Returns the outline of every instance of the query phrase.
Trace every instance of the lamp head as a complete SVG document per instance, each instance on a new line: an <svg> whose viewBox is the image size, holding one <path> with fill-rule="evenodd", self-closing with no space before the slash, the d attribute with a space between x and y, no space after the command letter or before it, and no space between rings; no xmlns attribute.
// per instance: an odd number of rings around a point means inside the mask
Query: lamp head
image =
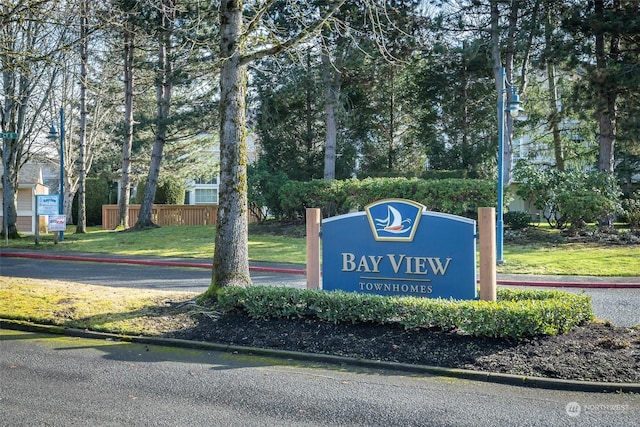
<svg viewBox="0 0 640 427"><path fill-rule="evenodd" d="M525 110L521 107L521 103L519 99L519 95L517 94L517 90L515 86L509 88L507 105L506 109L509 113L514 118L518 116L520 112Z"/></svg>
<svg viewBox="0 0 640 427"><path fill-rule="evenodd" d="M50 130L48 134L47 139L54 140L58 138L58 134L56 129L54 125L52 124L50 128Z"/></svg>

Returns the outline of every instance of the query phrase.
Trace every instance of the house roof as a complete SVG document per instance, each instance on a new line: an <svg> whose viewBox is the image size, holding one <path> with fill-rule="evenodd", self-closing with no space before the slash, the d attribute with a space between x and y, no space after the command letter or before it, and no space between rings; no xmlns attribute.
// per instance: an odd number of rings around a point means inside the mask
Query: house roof
<svg viewBox="0 0 640 427"><path fill-rule="evenodd" d="M27 162L20 170L18 176L18 183L19 187L28 186L34 186L38 184L44 184L43 179L43 168L47 166L42 163ZM0 163L0 175L5 171ZM2 185L2 180L0 180L0 188Z"/></svg>

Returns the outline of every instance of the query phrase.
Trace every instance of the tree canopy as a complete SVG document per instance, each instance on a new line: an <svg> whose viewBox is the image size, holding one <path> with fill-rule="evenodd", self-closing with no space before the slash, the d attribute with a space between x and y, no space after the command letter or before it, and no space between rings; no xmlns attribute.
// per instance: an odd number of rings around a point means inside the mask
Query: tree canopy
<svg viewBox="0 0 640 427"><path fill-rule="evenodd" d="M60 106L67 110L68 139L64 185L71 198L64 201L70 211L71 201L84 176L105 176L120 182L121 207L128 203L130 186L147 177L144 218L148 226L156 183L165 175L187 179L218 172L220 202L212 287L249 284L247 245L248 187L262 188L269 198L284 179L301 180L380 176L426 176L442 170L464 177L495 178L497 174L496 82L499 68L504 65L509 82L517 86L526 111L524 121L508 121L507 176L513 158L544 163L558 169L590 167L617 176L625 194L632 194L640 170L638 53L640 4L630 0L535 0L365 1L283 0L207 2L192 0L105 0L89 3L88 13L80 13L84 0L30 1L6 0L0 7L0 92L2 132L17 132L18 139L3 141L4 202L10 234L15 236L17 175L23 164L35 157L56 158L56 151L45 145L45 135ZM257 178L248 182L247 136L256 143L259 162L249 169Z"/></svg>

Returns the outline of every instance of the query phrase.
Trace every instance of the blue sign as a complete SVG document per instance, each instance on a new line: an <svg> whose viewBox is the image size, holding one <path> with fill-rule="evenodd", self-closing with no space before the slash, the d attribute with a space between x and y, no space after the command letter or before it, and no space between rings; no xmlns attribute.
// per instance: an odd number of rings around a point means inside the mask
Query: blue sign
<svg viewBox="0 0 640 427"><path fill-rule="evenodd" d="M413 296L436 298L477 299L476 276L476 225L474 220L454 215L426 211L424 206L416 202L402 199L385 199L366 206L364 211L325 219L322 223L322 233L323 289L392 295Z"/></svg>
<svg viewBox="0 0 640 427"><path fill-rule="evenodd" d="M36 195L36 215L55 215L59 214L59 194L55 194L51 195Z"/></svg>

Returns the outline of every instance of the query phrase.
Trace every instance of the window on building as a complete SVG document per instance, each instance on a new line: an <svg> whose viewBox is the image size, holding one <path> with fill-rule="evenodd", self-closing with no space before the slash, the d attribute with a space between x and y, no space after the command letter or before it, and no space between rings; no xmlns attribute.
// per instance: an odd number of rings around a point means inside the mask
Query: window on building
<svg viewBox="0 0 640 427"><path fill-rule="evenodd" d="M218 190L213 188L195 188L195 204L218 204Z"/></svg>
<svg viewBox="0 0 640 427"><path fill-rule="evenodd" d="M218 183L218 179L217 175L212 177L201 177L196 179L195 182L196 184L213 185L217 185Z"/></svg>

